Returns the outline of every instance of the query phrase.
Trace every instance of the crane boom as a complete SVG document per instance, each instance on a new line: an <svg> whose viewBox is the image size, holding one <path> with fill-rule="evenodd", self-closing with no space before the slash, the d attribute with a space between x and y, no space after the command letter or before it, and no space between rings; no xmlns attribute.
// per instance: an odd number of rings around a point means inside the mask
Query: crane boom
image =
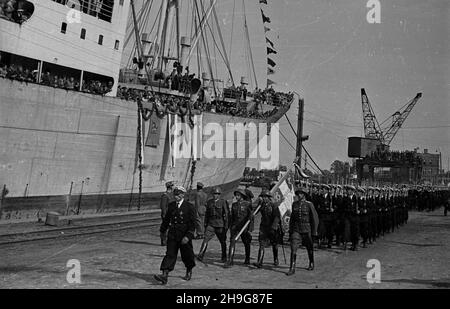
<svg viewBox="0 0 450 309"><path fill-rule="evenodd" d="M365 137L380 140L383 144L383 135L380 126L373 110L370 103L364 88L362 88L361 91L362 107L363 115L364 129Z"/></svg>
<svg viewBox="0 0 450 309"><path fill-rule="evenodd" d="M414 107L422 96L422 93L418 93L415 98L411 100L411 102L407 104L406 108L402 111L399 111L393 114L393 120L392 124L389 128L383 135L382 139L383 139L385 144L388 145L390 144L395 136Z"/></svg>

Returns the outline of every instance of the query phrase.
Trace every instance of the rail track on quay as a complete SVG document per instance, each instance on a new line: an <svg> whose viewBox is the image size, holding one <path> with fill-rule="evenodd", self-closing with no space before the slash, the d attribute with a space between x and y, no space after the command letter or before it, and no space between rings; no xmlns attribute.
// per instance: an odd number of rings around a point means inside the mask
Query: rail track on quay
<svg viewBox="0 0 450 309"><path fill-rule="evenodd" d="M140 215L128 216L128 219L124 219L106 222L95 222L88 224L84 223L80 224L79 220L75 220L67 225L56 227L48 227L43 224L40 230L24 232L18 232L0 235L0 246L5 245L43 240L60 239L81 236L118 231L132 229L146 228L151 227L158 227L161 223L160 212L156 212L149 215Z"/></svg>

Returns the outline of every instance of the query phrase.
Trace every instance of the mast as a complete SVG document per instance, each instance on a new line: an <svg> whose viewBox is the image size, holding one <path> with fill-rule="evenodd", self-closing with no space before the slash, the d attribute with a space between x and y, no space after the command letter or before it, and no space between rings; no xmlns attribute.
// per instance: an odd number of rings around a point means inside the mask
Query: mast
<svg viewBox="0 0 450 309"><path fill-rule="evenodd" d="M161 55L163 52L163 48L161 48L162 41L163 37L163 32L165 27L165 23L167 15L167 11L168 3L171 0L163 0L161 6L161 11L158 28L155 50L155 57L157 57L157 63L156 67L158 68L160 67Z"/></svg>
<svg viewBox="0 0 450 309"><path fill-rule="evenodd" d="M133 18L134 26L137 48L138 55L139 61L142 61L143 52L141 42L139 39L139 35L138 28L137 20L135 10L134 0L130 0L130 4L131 4Z"/></svg>
<svg viewBox="0 0 450 309"><path fill-rule="evenodd" d="M180 29L179 10L179 2L178 0L174 0L175 2L175 6L176 24L176 34L177 40L176 40L177 58L180 63L180 58L181 54L180 50L181 46L180 35Z"/></svg>
<svg viewBox="0 0 450 309"><path fill-rule="evenodd" d="M258 88L258 84L255 67L254 64L253 56L251 46L249 33L248 29L246 16L245 5L244 0L243 1L244 19L244 23L245 37L247 41L250 59L251 64L255 81L256 88Z"/></svg>
<svg viewBox="0 0 450 309"><path fill-rule="evenodd" d="M162 55L160 61L160 68L162 72L163 64L166 64L164 57L166 56L169 57L170 44L170 40L171 32L173 24L173 20L174 18L178 0L174 0L170 1L170 0L169 1L167 9L167 17L165 27L164 26L165 32L165 37L162 50ZM177 44L178 44L178 36L177 38ZM177 45L177 49L178 49L178 45Z"/></svg>
<svg viewBox="0 0 450 309"><path fill-rule="evenodd" d="M201 35L203 31L215 5L217 1L218 0L211 0L211 5L201 21L192 41L191 49L190 50L187 58L187 62L189 62L194 50L197 45Z"/></svg>

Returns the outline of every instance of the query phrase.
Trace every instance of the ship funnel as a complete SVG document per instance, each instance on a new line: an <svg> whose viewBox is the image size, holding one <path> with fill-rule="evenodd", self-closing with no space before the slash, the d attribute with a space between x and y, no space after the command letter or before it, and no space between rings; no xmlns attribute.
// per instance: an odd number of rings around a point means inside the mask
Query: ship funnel
<svg viewBox="0 0 450 309"><path fill-rule="evenodd" d="M190 46L190 42L188 37L183 36L182 38L181 36L181 56L180 63L183 68L187 65L186 64L188 58Z"/></svg>
<svg viewBox="0 0 450 309"><path fill-rule="evenodd" d="M202 75L202 83L204 87L208 87L209 89L210 79L209 74L207 72L203 72Z"/></svg>

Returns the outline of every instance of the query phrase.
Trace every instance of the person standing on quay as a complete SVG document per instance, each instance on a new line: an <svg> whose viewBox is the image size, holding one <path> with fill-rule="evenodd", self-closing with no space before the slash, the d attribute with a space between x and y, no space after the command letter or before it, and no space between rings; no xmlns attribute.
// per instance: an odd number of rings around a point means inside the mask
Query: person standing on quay
<svg viewBox="0 0 450 309"><path fill-rule="evenodd" d="M209 242L215 235L218 237L221 247L222 254L221 259L222 262L225 263L227 259L227 254L226 237L227 231L229 224L229 209L228 202L220 197L221 195L221 189L217 187L213 189L213 198L209 199L206 205L205 222L205 232L203 240L197 259L202 262Z"/></svg>
<svg viewBox="0 0 450 309"><path fill-rule="evenodd" d="M253 216L251 203L245 200L247 197L245 191L242 189L237 189L234 193L236 200L232 205L231 209L230 218L230 245L229 249L228 260L225 265L226 268L233 266L234 262L234 255L235 251L236 237L247 222L252 220ZM250 265L250 247L252 238L251 233L251 226L249 224L243 232L240 237L244 244L245 252L245 258L244 265Z"/></svg>
<svg viewBox="0 0 450 309"><path fill-rule="evenodd" d="M296 253L300 245L304 245L308 251L309 265L308 270L314 270L314 253L312 236L317 236L318 220L318 216L313 204L305 199L308 192L305 188L296 188L295 193L299 199L292 204L292 211L289 223L289 237L291 246L290 267L289 272L286 274L289 276L295 274L296 258Z"/></svg>
<svg viewBox="0 0 450 309"><path fill-rule="evenodd" d="M161 197L160 203L161 215L161 219L164 220L164 218L167 212L168 206L173 200L174 202L173 191L173 187L174 185L172 181L170 181L166 183L166 192L163 193ZM160 234L161 242L161 246L166 246L167 242L167 235L166 233L162 233Z"/></svg>
<svg viewBox="0 0 450 309"><path fill-rule="evenodd" d="M161 226L160 231L163 235L167 230L167 248L165 256L161 264L160 270L162 271L162 275L155 275L154 278L163 284L167 284L169 272L173 270L177 260L178 250L180 250L182 260L186 267L186 274L183 278L184 280L189 281L192 275L192 270L195 266L195 259L192 242L195 231L195 222L196 216L194 207L191 203L187 202L184 198L186 191L183 187L177 186L174 190L174 196L175 200L168 205L168 209Z"/></svg>

